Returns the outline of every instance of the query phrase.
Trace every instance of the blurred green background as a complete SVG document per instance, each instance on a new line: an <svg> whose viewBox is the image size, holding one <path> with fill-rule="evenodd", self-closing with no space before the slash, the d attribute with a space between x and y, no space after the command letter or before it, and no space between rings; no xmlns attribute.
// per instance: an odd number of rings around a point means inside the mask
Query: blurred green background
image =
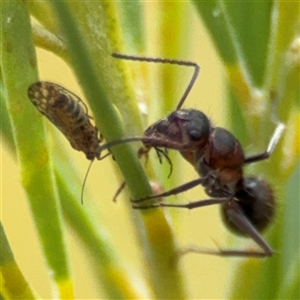
<svg viewBox="0 0 300 300"><path fill-rule="evenodd" d="M205 6L195 3L138 2L126 5L108 4L104 11L116 9L118 18L122 25L119 29L124 45L116 42L116 50L127 54L184 59L196 62L201 66L200 75L183 107L201 109L212 121L213 125L231 129L242 142L246 153L255 153L265 149L274 126L270 119L268 100L264 103L266 110L258 111L255 100L250 104L243 97L248 93L243 89L239 90L236 86L244 87L243 82L232 80L240 78L239 68L247 70L248 86L253 95L254 88L259 89L266 98L270 95L270 87L280 94L284 90L285 104L279 103L279 116L287 125L284 141L269 161L247 171L267 178L274 185L279 204L279 212L274 227L282 229L276 234L269 232L266 239L278 254L265 260L224 258L195 254L187 255L180 260L178 269L174 272L182 286L180 298L193 299L256 298L275 299L293 299L297 292L299 259L299 173L294 172L299 156L299 82L292 86L294 92L286 96L286 87L292 82L285 78L299 78L299 32L291 30L290 40L283 42L282 30L271 28L271 12L278 16L278 22L289 22L283 15L292 9L275 3L242 6L213 1ZM111 201L123 178L114 161L110 158L94 163L87 181L84 197L84 205L78 209L91 215L94 219L82 224L92 227L108 245L108 249L89 248L84 236L85 227L80 233L70 220L72 213L66 216L62 202L64 217L61 223L68 263L72 276L60 279L46 262L27 198L21 183L18 164L5 132L2 147L2 206L1 221L17 263L25 278L42 299L52 299L57 280L62 299L64 282L72 282L76 299L101 299L114 297L114 282L119 282L118 289L124 291L123 299L135 294L137 298L155 298L165 299L172 282L164 294L160 293L159 281L168 280L157 277L157 282L151 280L151 268L157 268L147 257L152 250L148 249L143 238L146 234L158 236L154 245L164 242L164 227L160 233L158 225L152 232L146 220L139 222L139 211L132 211L128 200L130 196L128 192L121 194L116 204ZM139 121L144 129L174 109L189 81L192 71L186 68L124 61L126 75L133 86L135 96L147 109L146 115L141 114ZM179 247L191 244L212 248L217 246L243 248L255 245L252 241L233 237L222 224L217 206L190 211L166 210L167 220L173 230L175 242ZM58 130L46 120L45 124L49 150L55 165L62 165L64 177L75 200L80 204L80 190L88 164L82 153L74 151ZM62 59L46 50L37 48L37 62L40 79L56 83L70 90L85 100L85 96L72 69ZM196 172L176 153L171 153L174 169L171 179L167 179L168 167L166 161L162 167L152 152L150 161L146 168L150 179L162 185L165 190L196 178ZM287 71L269 58L279 51L286 54L293 40L296 51L296 71ZM168 200L182 203L206 198L200 186L179 196ZM37 19L50 6L36 3L28 6ZM118 263L107 266L96 257L111 250L111 260ZM161 260L167 262L161 273L162 278L167 276L168 257L164 251ZM53 221L45 212L39 216L51 227ZM101 26L95 28L95 42L101 40ZM140 128L135 128L132 133L129 126L126 135L141 134ZM114 272L128 277L129 287ZM43 26L50 30L52 23L45 17ZM282 174L277 174L287 157L290 159L282 170ZM207 29L220 36L214 36L215 47ZM298 25L299 16L293 16L290 21ZM145 223L146 233L140 228L140 236L135 231ZM68 202L68 209L75 212L78 208L72 207L72 202ZM95 67L101 68L101 52ZM209 21L208 13L221 23ZM226 34L226 29L235 33L230 39ZM87 16L92 15L92 7L87 6ZM270 37L269 48L262 37ZM252 29L246 24L250 21L257 26ZM221 22L230 23L229 29L223 26ZM259 34L253 34L258 28L257 23L261 26ZM124 113L117 103L120 114L124 118ZM251 10L253 18L245 19ZM28 141L28 146L34 148L35 144ZM287 81L285 86L277 77ZM257 40L257 46L248 41ZM25 105L33 106L28 99ZM150 216L151 222L155 222L155 217ZM10 76L4 74L4 82ZM285 209L285 200L290 203ZM92 19L81 19L88 23ZM72 215L78 221L78 215ZM51 47L45 42L44 47Z"/></svg>

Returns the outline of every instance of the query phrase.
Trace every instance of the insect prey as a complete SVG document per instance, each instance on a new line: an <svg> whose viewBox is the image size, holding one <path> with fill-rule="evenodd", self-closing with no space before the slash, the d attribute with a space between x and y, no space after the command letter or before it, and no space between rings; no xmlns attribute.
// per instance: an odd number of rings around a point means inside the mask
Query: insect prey
<svg viewBox="0 0 300 300"><path fill-rule="evenodd" d="M87 107L81 99L70 91L59 85L50 82L40 81L32 84L28 89L28 97L38 110L60 130L70 143L72 147L76 150L84 152L88 160L100 159L99 145L103 139L97 128L91 124L90 120L91 118L87 112Z"/></svg>
<svg viewBox="0 0 300 300"><path fill-rule="evenodd" d="M88 114L87 106L84 103L80 98L70 91L59 85L51 82L41 81L32 84L28 89L28 96L31 101L40 112L63 133L71 145L73 149L81 151L85 154L87 159L91 161L85 176L81 192L81 201L83 204L83 193L88 174L93 161L96 159L100 160L106 157L109 153L101 157L100 144L102 142L103 138L96 126L95 126L90 122L91 118Z"/></svg>

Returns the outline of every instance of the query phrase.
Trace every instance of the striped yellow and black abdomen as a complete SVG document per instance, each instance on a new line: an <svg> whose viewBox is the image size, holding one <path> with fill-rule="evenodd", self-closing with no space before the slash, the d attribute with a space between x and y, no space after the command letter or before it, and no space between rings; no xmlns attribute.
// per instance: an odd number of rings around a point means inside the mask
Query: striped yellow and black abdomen
<svg viewBox="0 0 300 300"><path fill-rule="evenodd" d="M32 84L28 89L28 95L30 99L40 112L48 118L64 135L68 140L73 148L86 154L87 159L91 160L95 158L99 158L99 151L100 143L102 140L97 128L91 124L89 115L88 115L86 106L79 97L66 89L56 84L49 82L42 81Z"/></svg>

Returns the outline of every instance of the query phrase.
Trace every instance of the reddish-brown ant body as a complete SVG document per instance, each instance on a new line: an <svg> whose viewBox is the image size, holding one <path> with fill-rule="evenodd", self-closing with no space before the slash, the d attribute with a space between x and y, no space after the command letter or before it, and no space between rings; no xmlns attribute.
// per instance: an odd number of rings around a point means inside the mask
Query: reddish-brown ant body
<svg viewBox="0 0 300 300"><path fill-rule="evenodd" d="M272 221L275 210L275 199L269 183L264 180L254 176L243 176L243 167L248 164L266 159L270 156L277 144L284 129L284 125L276 120L277 126L266 151L252 156L245 156L243 149L238 140L226 129L212 126L206 115L200 111L193 109L180 109L199 74L199 65L190 62L142 57L137 57L118 54L113 54L116 58L149 62L156 62L190 66L195 68L194 74L188 86L175 111L165 118L158 121L149 127L145 132L143 137L126 138L111 142L101 147L103 150L122 143L133 141L143 141L144 147L139 151L140 155L148 152L152 147L167 156L162 148L178 150L184 158L194 166L200 178L163 193L136 200L132 200L134 209L147 209L161 206L192 209L217 204L221 204L222 217L228 228L238 234L251 237L263 250L263 252L242 250L207 250L199 249L198 252L225 256L242 256L263 257L272 255L273 251L260 234ZM174 195L192 188L198 185L202 185L210 199L202 200L186 204L168 204L160 202L149 206L142 206L137 204L146 200Z"/></svg>

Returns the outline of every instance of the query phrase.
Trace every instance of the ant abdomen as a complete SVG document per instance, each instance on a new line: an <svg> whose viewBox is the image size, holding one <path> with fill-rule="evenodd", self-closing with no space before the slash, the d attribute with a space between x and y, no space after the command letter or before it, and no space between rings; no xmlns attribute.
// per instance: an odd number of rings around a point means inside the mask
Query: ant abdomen
<svg viewBox="0 0 300 300"><path fill-rule="evenodd" d="M257 177L244 177L243 182L243 187L235 194L233 198L221 206L221 212L222 218L228 229L237 234L241 235L245 235L244 231L233 223L231 219L231 215L233 210L240 210L242 214L255 228L258 232L262 232L270 224L274 217L276 204L272 189L268 182L264 180Z"/></svg>

